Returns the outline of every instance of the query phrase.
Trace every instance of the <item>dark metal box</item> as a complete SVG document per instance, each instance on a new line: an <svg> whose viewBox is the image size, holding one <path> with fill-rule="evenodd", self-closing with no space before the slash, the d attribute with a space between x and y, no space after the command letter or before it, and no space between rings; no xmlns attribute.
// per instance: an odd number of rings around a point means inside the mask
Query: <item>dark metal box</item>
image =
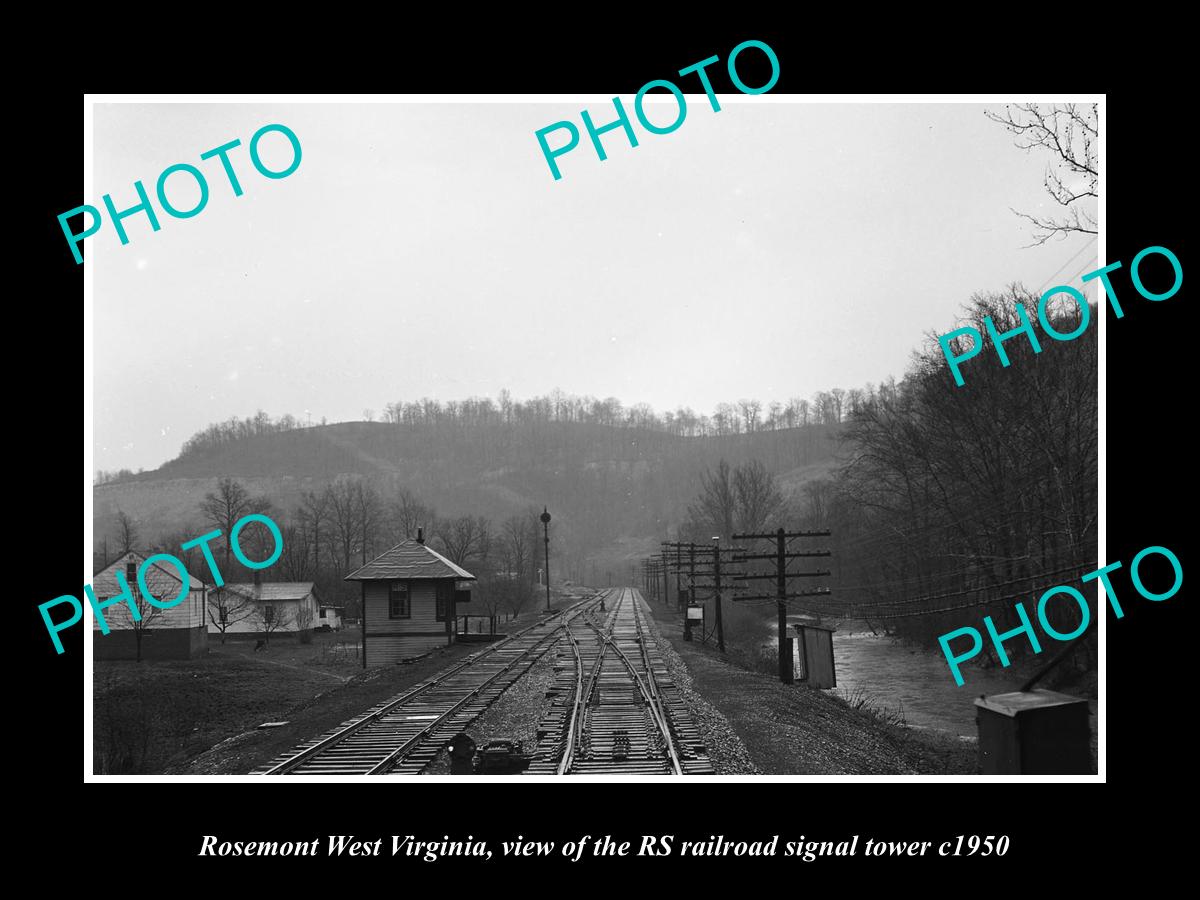
<svg viewBox="0 0 1200 900"><path fill-rule="evenodd" d="M1087 774L1091 772L1089 745L1088 705L1086 700L1048 690L1037 689L1027 692L1015 692L982 697L976 699L980 771L984 774Z"/></svg>

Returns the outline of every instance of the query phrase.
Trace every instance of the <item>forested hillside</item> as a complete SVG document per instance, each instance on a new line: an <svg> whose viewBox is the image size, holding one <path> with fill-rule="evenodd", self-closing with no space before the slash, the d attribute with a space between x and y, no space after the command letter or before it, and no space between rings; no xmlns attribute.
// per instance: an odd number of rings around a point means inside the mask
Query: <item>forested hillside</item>
<svg viewBox="0 0 1200 900"><path fill-rule="evenodd" d="M266 416L214 426L189 441L178 458L151 472L105 476L95 489L94 523L98 556L120 543L117 515L123 513L135 522L141 544L175 545L205 530L200 504L221 477L233 477L253 496L265 498L281 524L293 523L305 496L337 483L362 482L385 512L399 496L413 497L442 518L480 516L496 522L546 505L553 512L556 549L579 578L588 559L600 559L601 572L637 551L651 551L684 516L703 471L723 458L735 463L756 459L780 476L785 492L830 470L839 425L814 422L805 401L793 405L794 417L808 423L790 427L783 408L759 420L756 403L742 416L665 420L643 410L598 417L574 415L565 397L557 410L552 402L509 406L475 401L459 404L414 404L389 408L388 421L301 427L293 420L270 421ZM354 556L385 550L394 534L384 527L355 539Z"/></svg>

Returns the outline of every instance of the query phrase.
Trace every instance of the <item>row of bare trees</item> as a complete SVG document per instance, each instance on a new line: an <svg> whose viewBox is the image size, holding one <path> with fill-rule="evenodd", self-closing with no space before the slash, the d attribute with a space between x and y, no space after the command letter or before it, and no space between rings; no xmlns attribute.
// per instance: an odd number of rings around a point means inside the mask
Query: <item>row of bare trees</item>
<svg viewBox="0 0 1200 900"><path fill-rule="evenodd" d="M705 543L717 535L726 546L734 533L758 531L771 525L785 507L784 498L777 485L774 477L760 461L755 460L733 467L722 458L715 468L701 474L701 492L688 511L688 518L681 530L682 540Z"/></svg>
<svg viewBox="0 0 1200 900"><path fill-rule="evenodd" d="M293 509L277 509L269 498L253 496L236 478L221 478L198 506L205 527L221 531L221 538L211 543L226 583L247 582L253 575L232 556L228 538L234 523L250 513L267 513L280 527L283 538L282 555L271 571L272 580L316 583L320 597L345 606L351 619L359 615L357 594L342 580L346 574L395 544L414 538L422 528L428 544L478 577L472 608L492 618L519 615L530 599L540 571L537 564L540 529L537 510L532 508L497 523L483 516L442 517L405 487L386 492L361 476L340 476L324 488L303 493ZM310 621L294 623L282 607L272 609L255 601L250 592L227 588L211 592L209 617L220 633L241 622L254 621L257 631L269 633L288 626L311 627L311 611L301 611ZM105 540L105 558L97 560L102 566L130 549L141 549L139 524L120 509ZM179 549L197 535L185 527L154 546L170 546L195 576L211 584L212 579L200 548ZM239 534L239 543L250 558L263 559L271 554L274 542L267 527L251 522ZM157 607L146 605L144 629L154 628Z"/></svg>
<svg viewBox="0 0 1200 900"><path fill-rule="evenodd" d="M1096 328L1070 342L1044 341L1038 354L1022 336L1005 342L1011 365L1002 367L990 345L973 361L969 382L957 388L941 351L933 343L917 356L894 398L867 403L852 416L841 438L846 461L834 479L810 484L804 495L807 524L835 530L835 608L854 610L887 629L926 641L964 623L977 626L984 615L992 615L999 631L1020 625L1013 604L1022 599L1027 609L1046 588L1073 581L1095 563L1097 550L1098 421ZM986 334L983 318L990 315L999 333L1019 327L1018 303L1035 322L1038 297L1014 285L1006 293L973 296L965 320ZM1050 607L1051 622L1060 632L1072 632L1080 617L1074 607L1066 604ZM1060 333L1070 332L1079 322L1076 307L1049 313ZM1024 645L1012 640L1007 644L1018 654Z"/></svg>
<svg viewBox="0 0 1200 900"><path fill-rule="evenodd" d="M381 416L382 421L411 428L466 430L486 426L537 426L553 423L574 423L651 430L684 437L739 435L816 425L838 425L865 403L894 391L894 382L862 388L819 391L810 399L800 397L765 403L754 398L717 404L710 416L685 407L660 413L644 403L625 406L619 399L569 395L557 390L548 395L517 402L504 390L498 399L480 398L443 402L426 398L416 401L399 401L387 404ZM296 430L306 425L289 414L274 420L261 410L255 416L212 424L184 442L178 460L186 460L245 439ZM97 472L97 485L134 477L132 471ZM375 413L364 409L363 416L370 422Z"/></svg>
<svg viewBox="0 0 1200 900"><path fill-rule="evenodd" d="M877 391L870 385L863 389L844 390L840 388L819 392L810 400L799 397L766 403L755 399L718 403L710 416L685 407L659 413L645 403L624 406L619 399L569 395L557 390L546 396L531 398L523 402L513 400L507 391L502 391L499 400L479 398L444 403L428 399L412 402L399 401L387 404L383 416L384 421L405 426L474 426L495 424L516 425L531 423L575 423L657 430L683 436L744 434L817 424L836 425ZM890 387L884 384L879 390L887 391Z"/></svg>

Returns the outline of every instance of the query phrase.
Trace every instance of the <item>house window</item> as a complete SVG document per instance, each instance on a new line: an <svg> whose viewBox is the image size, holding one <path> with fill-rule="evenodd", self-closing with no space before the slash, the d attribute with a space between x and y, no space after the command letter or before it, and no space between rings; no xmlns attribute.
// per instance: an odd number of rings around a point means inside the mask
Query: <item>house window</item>
<svg viewBox="0 0 1200 900"><path fill-rule="evenodd" d="M448 584L438 583L436 589L435 620L441 622L445 621L447 617L447 611L451 595L452 586Z"/></svg>
<svg viewBox="0 0 1200 900"><path fill-rule="evenodd" d="M389 618L395 619L400 618L410 618L410 608L408 582L391 582L389 592Z"/></svg>
<svg viewBox="0 0 1200 900"><path fill-rule="evenodd" d="M325 608L321 608L319 612L319 618L323 619L327 618L327 611Z"/></svg>
<svg viewBox="0 0 1200 900"><path fill-rule="evenodd" d="M266 605L264 612L264 620L268 625L274 621L274 609L273 605Z"/></svg>

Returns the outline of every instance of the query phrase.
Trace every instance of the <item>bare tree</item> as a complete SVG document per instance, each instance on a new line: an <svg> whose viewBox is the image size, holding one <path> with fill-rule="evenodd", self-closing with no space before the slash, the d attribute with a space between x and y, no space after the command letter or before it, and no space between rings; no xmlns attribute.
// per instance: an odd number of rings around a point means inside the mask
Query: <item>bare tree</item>
<svg viewBox="0 0 1200 900"><path fill-rule="evenodd" d="M338 551L338 560L341 564L340 572L344 573L349 570L351 558L356 547L360 526L360 516L358 508L358 493L356 485L357 479L350 476L339 476L328 489L330 522Z"/></svg>
<svg viewBox="0 0 1200 900"><path fill-rule="evenodd" d="M695 504L688 507L691 520L704 530L714 530L719 534L723 541L728 542L735 528L737 501L730 466L726 460L721 459L715 471L707 470L701 475L701 493Z"/></svg>
<svg viewBox="0 0 1200 900"><path fill-rule="evenodd" d="M311 535L311 546L314 570L319 571L321 563L320 553L322 527L328 523L330 512L330 490L328 487L320 493L312 492L305 492L302 496L301 507L298 513L297 517L304 527ZM285 540L285 552L288 545Z"/></svg>
<svg viewBox="0 0 1200 900"><path fill-rule="evenodd" d="M316 573L313 548L314 538L309 522L301 510L297 515L297 524L289 524L282 527L283 547L279 564L284 577L289 581L311 581Z"/></svg>
<svg viewBox="0 0 1200 900"><path fill-rule="evenodd" d="M509 588L505 594L504 600L512 616L518 616L531 596L532 588L531 571L535 568L534 561L537 549L536 533L531 526L530 514L512 516L503 523L501 535L501 556L506 575L510 579Z"/></svg>
<svg viewBox="0 0 1200 900"><path fill-rule="evenodd" d="M115 605L105 610L105 619L111 630L127 630L133 633L135 641L136 662L142 661L142 649L144 637L161 623L164 610L150 603L143 594L136 578L126 576L130 595L133 599L133 604L140 618L135 618L128 603Z"/></svg>
<svg viewBox="0 0 1200 900"><path fill-rule="evenodd" d="M446 520L437 524L437 536L441 541L449 558L457 564L464 565L471 559L486 560L490 554L491 545L490 522L484 517L463 516L450 520Z"/></svg>
<svg viewBox="0 0 1200 900"><path fill-rule="evenodd" d="M311 643L312 639L312 628L314 620L314 612L312 606L302 600L293 618L298 632L299 642L306 644Z"/></svg>
<svg viewBox="0 0 1200 900"><path fill-rule="evenodd" d="M834 388L829 391L830 403L833 421L838 424L843 420L844 402L846 394L845 390L841 388Z"/></svg>
<svg viewBox="0 0 1200 900"><path fill-rule="evenodd" d="M1003 113L984 111L988 118L1002 125L1016 137L1016 146L1027 151L1038 149L1052 154L1044 178L1045 190L1062 210L1059 216L1038 216L1012 210L1034 226L1034 246L1042 244L1054 237L1065 238L1072 233L1097 234L1096 205L1098 181L1098 108L1096 104L1045 104L1027 103L1006 105Z"/></svg>
<svg viewBox="0 0 1200 900"><path fill-rule="evenodd" d="M225 545L224 551L226 570L230 568L231 544L229 538L235 524L245 515L252 512L250 495L244 486L229 477L219 479L216 492L207 493L200 507L207 523L220 531Z"/></svg>
<svg viewBox="0 0 1200 900"><path fill-rule="evenodd" d="M139 537L139 530L134 519L122 510L118 509L116 516L117 540L119 547L119 555L125 555L134 549Z"/></svg>
<svg viewBox="0 0 1200 900"><path fill-rule="evenodd" d="M520 580L527 574L534 550L527 516L511 516L502 525L501 553L503 563L507 572Z"/></svg>
<svg viewBox="0 0 1200 900"><path fill-rule="evenodd" d="M803 522L806 527L814 529L824 529L828 523L836 486L832 480L824 478L807 482L802 489L802 494L804 503Z"/></svg>
<svg viewBox="0 0 1200 900"><path fill-rule="evenodd" d="M362 478L355 483L354 506L358 529L358 536L361 552L361 562L365 565L374 542L377 537L378 528L383 517L383 506L375 489Z"/></svg>
<svg viewBox="0 0 1200 900"><path fill-rule="evenodd" d="M479 603L479 607L485 611L489 620L489 632L494 634L498 615L505 607L513 587L511 579L502 573L489 573L481 578L478 587L475 598Z"/></svg>
<svg viewBox="0 0 1200 900"><path fill-rule="evenodd" d="M244 526L239 535L239 545L249 550L249 556L252 560L260 562L268 558L273 554L275 547L274 537L271 531L263 522L253 521ZM250 499L247 503L247 514L264 514L270 512L273 503L266 497L257 497Z"/></svg>
<svg viewBox="0 0 1200 900"><path fill-rule="evenodd" d="M265 636L264 640L269 644L269 639L271 634L288 626L292 622L292 617L288 615L287 607L266 603L256 603L255 608L255 619Z"/></svg>
<svg viewBox="0 0 1200 900"><path fill-rule="evenodd" d="M161 622L163 610L147 602L138 589L134 588L131 592L135 594L136 598L135 602L141 618L137 620L133 620L130 614L131 629L134 633L136 646L136 662L142 661L142 645L145 635L152 630Z"/></svg>
<svg viewBox="0 0 1200 900"><path fill-rule="evenodd" d="M783 499L773 476L759 460L753 460L735 469L733 481L738 526L741 531L748 532L757 531L767 526L772 518L776 516L783 504Z"/></svg>
<svg viewBox="0 0 1200 900"><path fill-rule="evenodd" d="M209 620L218 630L221 636L221 643L224 644L227 630L232 626L255 617L258 613L257 605L252 598L243 593L225 586L221 588L213 588L208 595L207 612Z"/></svg>
<svg viewBox="0 0 1200 900"><path fill-rule="evenodd" d="M419 526L426 525L432 527L436 516L434 510L420 501L412 491L402 487L389 502L386 511L386 524L389 540L395 544L415 537Z"/></svg>
<svg viewBox="0 0 1200 900"><path fill-rule="evenodd" d="M760 401L756 400L751 400L743 399L738 401L737 407L742 419L744 429L747 433L751 433L757 430L759 416L762 406Z"/></svg>

